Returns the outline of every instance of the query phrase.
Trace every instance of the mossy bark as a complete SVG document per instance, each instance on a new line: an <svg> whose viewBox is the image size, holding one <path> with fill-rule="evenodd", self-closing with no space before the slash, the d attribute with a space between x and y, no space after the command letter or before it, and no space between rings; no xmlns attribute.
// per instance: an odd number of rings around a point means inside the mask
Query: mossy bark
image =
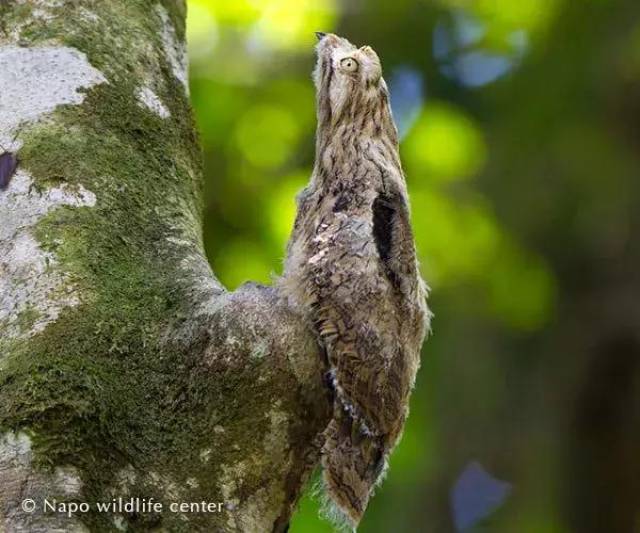
<svg viewBox="0 0 640 533"><path fill-rule="evenodd" d="M149 531L278 531L285 527L301 489L317 459L316 439L330 416L316 341L301 318L288 309L274 289L248 284L230 294L209 271L201 243L201 158L185 82L183 1L41 0L26 3L4 2L0 8L0 58L25 57L13 74L4 72L2 103L13 106L0 121L1 142L18 153L19 167L5 191L0 192L0 268L3 292L0 319L0 531ZM120 498L152 499L163 504L163 512L99 512L94 504ZM170 503L222 502L221 512L184 513L170 510ZM88 502L89 512L63 513L42 509L45 501ZM20 503L27 498L35 500L35 512L25 512Z"/></svg>

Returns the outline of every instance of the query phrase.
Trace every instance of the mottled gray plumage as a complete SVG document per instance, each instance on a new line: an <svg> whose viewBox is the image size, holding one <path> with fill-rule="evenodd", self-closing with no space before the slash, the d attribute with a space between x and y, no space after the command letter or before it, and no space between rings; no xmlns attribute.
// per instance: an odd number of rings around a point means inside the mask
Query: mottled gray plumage
<svg viewBox="0 0 640 533"><path fill-rule="evenodd" d="M329 34L321 36L317 49L318 60L314 75L317 92L318 123L315 166L310 184L299 196L298 214L289 244L282 287L290 302L306 315L316 331L327 358L329 384L334 392L334 416L325 432L322 453L323 476L327 492L349 523L355 527L361 518L373 489L385 468L387 456L400 437L407 414L408 400L419 364L420 349L428 324L425 286L419 274L410 222L407 192L398 152L397 132L391 115L388 93L377 54L368 46L357 48L345 39Z"/></svg>

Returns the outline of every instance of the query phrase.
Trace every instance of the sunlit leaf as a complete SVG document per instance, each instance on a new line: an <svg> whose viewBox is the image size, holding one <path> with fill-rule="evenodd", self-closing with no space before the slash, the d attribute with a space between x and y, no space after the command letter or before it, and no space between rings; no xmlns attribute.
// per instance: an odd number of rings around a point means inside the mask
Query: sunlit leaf
<svg viewBox="0 0 640 533"><path fill-rule="evenodd" d="M275 105L280 105L284 102L288 111L294 115L299 128L302 132L307 134L310 139L315 131L315 93L312 81L309 79L302 80L289 78L281 78L269 82L264 88L263 94L266 101Z"/></svg>
<svg viewBox="0 0 640 533"><path fill-rule="evenodd" d="M559 3L559 0L478 0L472 4L476 12L486 19L492 24L510 31L514 29L526 29L533 32L545 30L550 23Z"/></svg>
<svg viewBox="0 0 640 533"><path fill-rule="evenodd" d="M470 281L486 286L488 291L487 308L513 328L526 330L538 327L548 319L553 306L555 293L553 276L540 258L519 248L499 225L491 211L478 199L472 202L454 202L442 193L417 191L412 194L412 215L417 243L426 277L435 288L451 286Z"/></svg>
<svg viewBox="0 0 640 533"><path fill-rule="evenodd" d="M454 284L476 276L478 272L483 272L494 256L500 239L500 231L491 213L479 203L468 205L461 203L455 204L443 194L432 192L417 191L412 194L412 216L417 243L428 281L435 287Z"/></svg>
<svg viewBox="0 0 640 533"><path fill-rule="evenodd" d="M248 109L241 117L236 128L235 137L238 147L243 157L257 167L272 168L280 166L289 158L296 146L295 142L300 134L299 125L294 116L288 109L282 106L270 105L258 105Z"/></svg>
<svg viewBox="0 0 640 533"><path fill-rule="evenodd" d="M187 40L189 57L190 63L209 57L213 51L218 39L218 27L213 12L205 0L190 0L187 13Z"/></svg>
<svg viewBox="0 0 640 533"><path fill-rule="evenodd" d="M461 111L450 105L433 102L426 106L422 114L402 145L402 152L412 178L416 179L423 175L434 180L449 181L467 178L478 172L485 163L487 150L482 134L471 118Z"/></svg>
<svg viewBox="0 0 640 533"><path fill-rule="evenodd" d="M475 13L487 24L488 38L499 38L515 30L527 30L534 33L543 32L548 29L563 0L439 0L439 3L455 10L465 10L470 13Z"/></svg>
<svg viewBox="0 0 640 533"><path fill-rule="evenodd" d="M254 0L254 5L260 10L260 15L254 28L263 39L270 45L278 47L290 47L299 45L303 43L313 43L314 33L320 28L324 31L328 31L333 28L336 15L337 5L334 0Z"/></svg>
<svg viewBox="0 0 640 533"><path fill-rule="evenodd" d="M207 5L214 13L217 20L222 23L240 25L246 25L257 19L260 13L260 9L253 0L235 0L231 1L225 0L198 0L202 3Z"/></svg>

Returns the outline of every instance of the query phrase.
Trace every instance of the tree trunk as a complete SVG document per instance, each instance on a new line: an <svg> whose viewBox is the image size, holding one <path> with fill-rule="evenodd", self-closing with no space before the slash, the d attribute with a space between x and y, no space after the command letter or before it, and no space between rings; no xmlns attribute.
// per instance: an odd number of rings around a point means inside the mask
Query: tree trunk
<svg viewBox="0 0 640 533"><path fill-rule="evenodd" d="M173 531L283 531L302 488L318 458L317 438L331 414L316 340L301 317L288 308L274 289L249 283L231 294L215 279L204 256L201 238L201 159L188 98L182 1L112 0L18 0L0 3L0 144L18 157L18 168L0 198L0 531L168 530ZM99 512L95 504L115 499L137 499L138 510ZM211 502L206 512L185 512L170 504ZM68 502L90 504L72 512ZM152 498L163 507L145 508Z"/></svg>

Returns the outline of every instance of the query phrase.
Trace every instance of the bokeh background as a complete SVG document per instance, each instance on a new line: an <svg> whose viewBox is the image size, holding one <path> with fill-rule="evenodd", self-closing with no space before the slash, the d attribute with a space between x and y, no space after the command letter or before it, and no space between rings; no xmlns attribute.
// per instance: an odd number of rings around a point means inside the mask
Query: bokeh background
<svg viewBox="0 0 640 533"><path fill-rule="evenodd" d="M640 5L637 0L216 0L189 0L188 32L192 96L204 150L206 173L205 247L217 275L231 289L248 280L267 282L279 271L295 211L294 196L307 182L313 162L315 115L311 73L316 30L337 32L359 45L370 44L381 56L401 137L401 151L411 197L413 221L423 274L432 288L433 335L426 344L405 435L392 458L388 477L371 503L360 532L473 531L539 533L640 531L640 291L638 258L640 138ZM330 526L318 518L318 503L307 494L291 524L292 533L329 532Z"/></svg>

